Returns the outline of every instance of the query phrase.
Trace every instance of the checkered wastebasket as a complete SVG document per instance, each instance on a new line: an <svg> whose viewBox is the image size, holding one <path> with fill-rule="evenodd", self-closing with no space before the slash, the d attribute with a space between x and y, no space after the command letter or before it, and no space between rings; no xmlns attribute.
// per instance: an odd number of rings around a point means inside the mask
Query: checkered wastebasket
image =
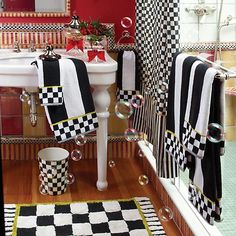
<svg viewBox="0 0 236 236"><path fill-rule="evenodd" d="M74 177L72 174L68 173L68 166L69 152L66 150L62 148L56 147L51 147L40 150L38 153L39 169L40 170L39 179L41 182L41 184L39 188L40 193L44 195L58 195L63 194L66 190L68 184L72 184L74 181Z"/></svg>

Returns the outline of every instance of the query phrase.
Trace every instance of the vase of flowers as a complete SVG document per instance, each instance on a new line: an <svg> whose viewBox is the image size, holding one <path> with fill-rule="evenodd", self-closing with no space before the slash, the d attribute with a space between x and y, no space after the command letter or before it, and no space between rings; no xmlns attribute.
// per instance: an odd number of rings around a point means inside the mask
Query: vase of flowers
<svg viewBox="0 0 236 236"><path fill-rule="evenodd" d="M77 45L78 43L76 42L83 40L83 48L90 49L107 49L107 37L111 36L111 33L109 29L103 24L98 20L82 21L78 21L78 17L74 16L73 15L72 20L69 24L65 26L64 33L65 37L67 38L69 43L72 45L72 44Z"/></svg>

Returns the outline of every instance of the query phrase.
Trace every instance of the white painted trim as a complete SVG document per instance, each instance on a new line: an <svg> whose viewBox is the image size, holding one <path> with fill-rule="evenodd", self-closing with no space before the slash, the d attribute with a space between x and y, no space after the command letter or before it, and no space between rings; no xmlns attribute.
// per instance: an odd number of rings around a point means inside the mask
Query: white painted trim
<svg viewBox="0 0 236 236"><path fill-rule="evenodd" d="M171 179L159 178L160 181L175 205L178 209L187 224L195 236L222 236L222 235L216 226L212 226L207 223L200 215L197 211L191 204L188 200L188 189L180 178L176 178L174 182L178 182L179 189L177 187L177 184L174 184ZM156 170L156 161L152 153L152 148L153 150L152 144L143 141L139 141L138 144L140 148L152 167L155 172ZM179 190L181 189L181 194Z"/></svg>

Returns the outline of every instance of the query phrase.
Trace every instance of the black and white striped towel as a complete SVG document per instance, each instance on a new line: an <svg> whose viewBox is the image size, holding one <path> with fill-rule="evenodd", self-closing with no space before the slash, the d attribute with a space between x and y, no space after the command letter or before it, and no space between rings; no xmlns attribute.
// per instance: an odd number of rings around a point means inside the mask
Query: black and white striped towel
<svg viewBox="0 0 236 236"><path fill-rule="evenodd" d="M60 85L63 85L63 104L55 106L45 106L45 110L47 118L51 128L54 132L54 134L58 142L63 142L73 138L77 135L91 132L98 128L98 121L92 96L87 72L86 66L84 62L80 60L72 58L66 58L56 61L47 61L37 60L38 68L38 76L44 75L44 81L50 81L55 75ZM51 65L53 63L53 69L48 69ZM59 64L56 67L55 64ZM57 77L59 73L61 75Z"/></svg>
<svg viewBox="0 0 236 236"><path fill-rule="evenodd" d="M63 65L63 60L59 60L54 61L42 61L44 62L40 63L39 64L37 60L38 71L38 75L39 93L40 104L43 106L50 106L61 105L63 102L63 78L67 78L69 76L69 72ZM54 75L49 77L45 75Z"/></svg>
<svg viewBox="0 0 236 236"><path fill-rule="evenodd" d="M117 100L120 101L131 102L132 98L136 95L139 94L140 86L140 85L137 74L137 57L135 51L120 51L119 50L117 62L118 61L117 83Z"/></svg>
<svg viewBox="0 0 236 236"><path fill-rule="evenodd" d="M210 68L205 64L193 57L182 54L177 54L173 61L170 82L168 100L167 117L167 121L165 137L165 145L166 149L173 157L183 171L188 165L190 178L189 191L189 199L207 222L213 224L215 219L220 220L221 206L220 200L222 195L221 182L221 174L220 159L222 143L212 143L206 137L209 123L217 123L223 126L224 100L224 81L214 79L217 72L214 68Z"/></svg>
<svg viewBox="0 0 236 236"><path fill-rule="evenodd" d="M196 61L192 68L190 76L186 111L185 114L183 134L183 143L184 145L190 153L199 158L203 158L206 146L207 135L209 120L211 102L212 88L213 83L217 70L213 68L210 68L205 64L199 61Z"/></svg>
<svg viewBox="0 0 236 236"><path fill-rule="evenodd" d="M185 116L185 112L187 103L189 80L190 75L192 66L196 63L199 63L195 57L191 57L184 54L176 54L173 60L170 78L169 85L168 101L167 114L166 128L165 137L165 148L175 160L181 169L185 170L187 163L187 158L188 154L183 146L182 141L183 125Z"/></svg>

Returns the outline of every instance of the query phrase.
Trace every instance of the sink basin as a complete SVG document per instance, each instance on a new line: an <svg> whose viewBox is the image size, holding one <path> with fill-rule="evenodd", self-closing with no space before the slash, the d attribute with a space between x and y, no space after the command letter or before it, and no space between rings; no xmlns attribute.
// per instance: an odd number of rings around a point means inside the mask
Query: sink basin
<svg viewBox="0 0 236 236"><path fill-rule="evenodd" d="M23 51L19 53L15 53L8 49L0 49L0 87L22 87L20 88L38 87L37 68L30 63L36 59L39 55L43 53L42 51L37 52L33 52ZM87 68L89 79L91 85L109 85L115 83L115 75L117 68L117 62L115 61L106 53L106 62L85 62ZM72 57L66 53L64 49L59 49L54 51L59 54L63 57Z"/></svg>

